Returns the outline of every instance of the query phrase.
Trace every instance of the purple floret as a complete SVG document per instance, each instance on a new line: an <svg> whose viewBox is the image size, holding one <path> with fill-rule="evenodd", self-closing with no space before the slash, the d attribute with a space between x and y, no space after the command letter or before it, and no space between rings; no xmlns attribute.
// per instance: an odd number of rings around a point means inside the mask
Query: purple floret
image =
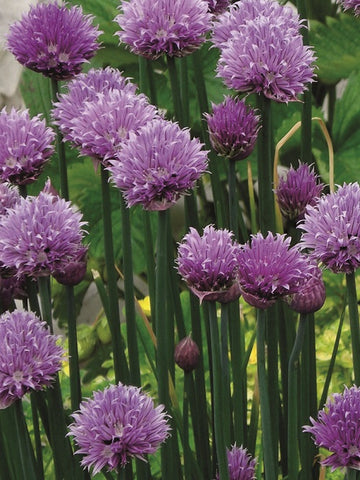
<svg viewBox="0 0 360 480"><path fill-rule="evenodd" d="M64 351L57 343L58 338L50 333L45 322L41 322L39 318L32 312L16 310L12 312L6 312L0 316L0 409L6 408L18 399L22 398L28 391L41 390L53 382L55 374L61 369L61 364Z"/></svg>
<svg viewBox="0 0 360 480"><path fill-rule="evenodd" d="M232 160L241 160L247 158L253 150L256 142L259 129L259 118L253 109L245 104L244 101L227 96L221 104L216 105L212 105L213 114L205 114L208 126L211 144L214 149L218 154L226 157Z"/></svg>
<svg viewBox="0 0 360 480"><path fill-rule="evenodd" d="M311 425L303 426L303 431L311 434L314 442L317 446L325 448L331 452L331 455L321 462L322 465L331 467L332 472L338 468L345 468L360 470L360 430L359 426L360 408L360 389L356 386L349 388L345 387L343 394L337 393L330 396L323 409L319 411L317 420L310 417Z"/></svg>
<svg viewBox="0 0 360 480"><path fill-rule="evenodd" d="M0 178L2 182L9 182L18 185L23 185L31 183L36 180L42 171L46 163L50 158L54 151L53 143L55 136L54 130L46 126L45 121L40 118L40 116L30 117L28 110L20 111L13 109L8 113L4 108L0 113Z"/></svg>
<svg viewBox="0 0 360 480"><path fill-rule="evenodd" d="M81 464L95 475L105 467L110 470L122 469L133 456L143 460L145 455L155 453L161 444L168 438L170 427L168 423L168 416L164 411L163 404L155 407L152 398L142 392L140 388L120 384L108 386L104 391L97 391L93 393L93 397L82 402L79 410L72 415L74 422L70 425L69 430L79 448L75 453L83 455Z"/></svg>
<svg viewBox="0 0 360 480"><path fill-rule="evenodd" d="M77 259L80 251L84 249L82 241L84 235L82 214L74 209L71 204L63 199L41 191L37 197L29 196L20 200L2 219L0 226L0 261L2 265L10 269L15 269L18 278L25 274L34 277L52 274L72 259Z"/></svg>
<svg viewBox="0 0 360 480"><path fill-rule="evenodd" d="M225 229L215 229L212 225L208 225L204 229L202 237L195 229L191 227L189 232L178 246L178 256L176 261L179 274L185 281L193 293L199 297L200 301L206 300L211 301L219 301L225 303L234 300L240 296L238 277L238 262L237 258L239 246L233 239L233 234L229 231Z"/></svg>
<svg viewBox="0 0 360 480"><path fill-rule="evenodd" d="M269 232L265 238L261 233L252 236L251 241L246 244L241 246L238 256L239 270L239 279L241 292L245 300L250 304L258 308L264 309L272 305L277 299L300 291L305 282L311 273L311 268L307 258L301 254L298 248L294 247L290 247L290 237Z"/></svg>
<svg viewBox="0 0 360 480"><path fill-rule="evenodd" d="M133 53L149 58L155 59L165 54L171 57L181 57L189 54L201 46L205 39L207 33L211 27L211 15L208 11L208 3L203 0L131 0L121 2L121 12L115 19L121 29L117 34L122 42L128 45Z"/></svg>
<svg viewBox="0 0 360 480"><path fill-rule="evenodd" d="M178 124L161 118L157 118L139 129L137 133L132 130L129 134L129 138L120 151L110 163L109 168L113 182L122 192L129 207L139 204L148 210L164 210L176 203L179 197L195 186L196 182L206 170L207 164L207 152L202 149L202 145L198 139L191 139L189 130L180 128Z"/></svg>
<svg viewBox="0 0 360 480"><path fill-rule="evenodd" d="M315 205L307 207L304 219L298 226L303 232L300 244L302 248L310 251L312 257L334 272L353 273L360 265L360 185L356 182L339 186L337 191L321 197Z"/></svg>
<svg viewBox="0 0 360 480"><path fill-rule="evenodd" d="M56 2L40 3L30 7L29 11L22 16L21 20L14 23L10 28L7 41L8 47L19 62L26 67L56 80L70 79L81 71L83 63L89 61L95 54L100 45L96 42L101 31L92 25L93 16L83 14L81 7L77 6L68 7L64 4L60 5Z"/></svg>

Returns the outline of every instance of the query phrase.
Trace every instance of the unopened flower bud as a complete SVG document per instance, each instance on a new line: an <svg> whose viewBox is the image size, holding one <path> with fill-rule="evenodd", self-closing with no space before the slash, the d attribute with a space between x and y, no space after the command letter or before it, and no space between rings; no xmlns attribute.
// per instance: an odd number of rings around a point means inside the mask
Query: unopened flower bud
<svg viewBox="0 0 360 480"><path fill-rule="evenodd" d="M288 297L287 302L292 309L297 312L302 314L313 313L319 310L325 302L326 294L325 286L322 277L322 273L320 269L317 265L314 265L312 274L303 286L300 291Z"/></svg>
<svg viewBox="0 0 360 480"><path fill-rule="evenodd" d="M174 359L177 365L181 368L187 373L191 372L193 370L197 367L199 361L200 355L200 351L197 345L191 337L185 337L176 345L174 355Z"/></svg>

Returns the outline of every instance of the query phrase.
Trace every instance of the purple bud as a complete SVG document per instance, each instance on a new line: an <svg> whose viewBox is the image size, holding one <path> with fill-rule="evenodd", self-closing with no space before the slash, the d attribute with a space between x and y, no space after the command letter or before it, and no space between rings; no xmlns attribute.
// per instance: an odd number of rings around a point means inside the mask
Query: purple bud
<svg viewBox="0 0 360 480"><path fill-rule="evenodd" d="M191 337L187 336L182 339L175 347L174 358L175 362L179 367L183 369L185 373L189 373L196 368L199 362L200 356L200 351L197 345Z"/></svg>
<svg viewBox="0 0 360 480"><path fill-rule="evenodd" d="M296 293L285 298L290 307L295 311L302 314L313 313L319 310L324 304L326 296L326 291L322 276L322 271L317 265L313 265L311 274L299 292Z"/></svg>

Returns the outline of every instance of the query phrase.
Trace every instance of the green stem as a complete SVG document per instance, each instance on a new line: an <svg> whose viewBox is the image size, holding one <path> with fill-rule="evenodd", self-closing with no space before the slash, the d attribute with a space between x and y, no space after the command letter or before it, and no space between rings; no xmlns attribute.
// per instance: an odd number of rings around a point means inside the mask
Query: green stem
<svg viewBox="0 0 360 480"><path fill-rule="evenodd" d="M360 337L359 318L357 298L355 278L355 273L353 272L346 275L346 281L348 297L348 304L350 324L352 347L353 363L355 384L360 385Z"/></svg>
<svg viewBox="0 0 360 480"><path fill-rule="evenodd" d="M116 384L120 381L123 383L128 383L129 377L128 365L124 351L123 340L120 329L120 314L118 300L117 277L115 267L111 212L110 187L108 181L108 172L101 164L102 211L103 215L104 241L105 260L107 275L107 283L109 302L109 309L110 317L108 320L112 338L113 355L115 378Z"/></svg>
<svg viewBox="0 0 360 480"><path fill-rule="evenodd" d="M180 84L180 92L182 111L182 118L185 125L189 125L190 120L189 99L189 95L188 72L188 57L184 57L179 60Z"/></svg>
<svg viewBox="0 0 360 480"><path fill-rule="evenodd" d="M60 183L61 194L64 199L69 201L69 194L67 172L66 159L65 150L65 146L62 135L58 127L54 126L56 134L56 147L58 158L59 163ZM58 81L52 78L51 83L52 99L55 103L58 99L59 87Z"/></svg>
<svg viewBox="0 0 360 480"><path fill-rule="evenodd" d="M236 161L229 160L228 175L229 201L229 229L233 232L236 239L245 242L248 236L246 227L243 218L241 210L239 207L239 203L237 189L237 182Z"/></svg>
<svg viewBox="0 0 360 480"><path fill-rule="evenodd" d="M266 370L265 349L265 334L267 311L258 309L257 328L257 364L259 384L260 405L262 430L265 476L267 480L277 480L275 461L274 446L272 436L272 427L270 405L269 398L268 379Z"/></svg>
<svg viewBox="0 0 360 480"><path fill-rule="evenodd" d="M306 329L307 315L301 315L298 329L294 345L290 356L288 370L288 452L290 453L288 456L288 480L297 480L299 467L298 450L298 437L299 433L298 428L298 393L297 389L298 379L298 363Z"/></svg>
<svg viewBox="0 0 360 480"><path fill-rule="evenodd" d="M137 386L141 386L139 358L139 353L137 340L136 315L134 297L133 268L132 256L131 233L130 212L125 203L123 196L120 193L120 204L122 224L122 236L124 280L125 305L127 332L127 340L129 359L130 379L130 383Z"/></svg>
<svg viewBox="0 0 360 480"><path fill-rule="evenodd" d="M178 122L180 126L184 126L183 116L183 112L180 93L180 87L175 60L175 58L168 56L167 58L167 62L170 80L170 84L171 88L173 104L175 117Z"/></svg>
<svg viewBox="0 0 360 480"><path fill-rule="evenodd" d="M231 444L230 424L232 427L231 417L230 374L229 370L228 341L229 315L229 304L222 304L221 307L220 339L221 351L221 366L223 386L224 410L224 416L226 417L226 413L228 413L228 417L229 418L225 418L224 429L224 437L226 446Z"/></svg>
<svg viewBox="0 0 360 480"><path fill-rule="evenodd" d="M70 383L71 407L73 411L77 410L81 401L82 396L81 391L81 385L79 367L79 362L77 338L76 317L74 291L74 286L66 285L67 306L68 328L69 361Z"/></svg>
<svg viewBox="0 0 360 480"><path fill-rule="evenodd" d="M198 460L205 479L210 478L211 474L209 436L205 379L205 375L203 351L202 327L200 311L198 299L191 293L189 293L190 297L191 327L193 339L198 346L201 353L198 365L194 373L195 378L194 387L194 395L189 400L195 400L195 405L191 402L192 413L195 442Z"/></svg>
<svg viewBox="0 0 360 480"><path fill-rule="evenodd" d="M221 367L221 359L220 344L216 306L216 302L207 302L208 306L211 343L211 353L214 395L214 424L216 448L219 474L219 480L229 480L229 476L225 437L225 423L228 419L224 409L225 406L223 385Z"/></svg>
<svg viewBox="0 0 360 480"><path fill-rule="evenodd" d="M183 411L183 441L184 463L184 474L185 480L192 480L191 469L191 453L189 443L189 398L191 390L191 373L184 373L184 388Z"/></svg>
<svg viewBox="0 0 360 480"><path fill-rule="evenodd" d="M48 415L50 435L50 442L52 447L54 460L56 479L62 479L63 477L70 480L74 478L74 467L72 449L68 438L66 437L67 429L59 379L56 374L52 387L46 390L46 395L48 406ZM52 328L51 297L50 290L49 277L38 277L38 283L42 315L42 319Z"/></svg>
<svg viewBox="0 0 360 480"><path fill-rule="evenodd" d="M168 347L167 343L168 337L171 333L169 330L169 323L167 317L167 304L166 300L167 296L167 261L168 257L167 252L167 235L168 211L158 211L158 226L157 249L156 282L156 322L157 344L157 359L158 391L159 401L169 411L170 404L168 376L169 368ZM161 447L161 456L162 474L164 478L173 478L170 473L173 460L171 457L171 444L168 442Z"/></svg>
<svg viewBox="0 0 360 480"><path fill-rule="evenodd" d="M17 453L19 457L23 478L29 480L38 478L35 465L35 458L23 411L21 398L13 403L14 413L14 430L17 441L17 445L13 445L13 451Z"/></svg>
<svg viewBox="0 0 360 480"><path fill-rule="evenodd" d="M232 407L233 405L234 439L238 445L245 444L247 409L247 392L246 386L247 382L246 373L246 366L243 365L245 360L244 355L245 346L244 337L242 330L240 316L239 301L237 300L229 304L224 307L230 310L229 332L230 340L231 361L232 371L233 395Z"/></svg>
<svg viewBox="0 0 360 480"><path fill-rule="evenodd" d="M259 222L261 232L265 235L269 231L274 231L275 227L275 216L273 190L273 166L272 143L271 112L271 101L262 94L258 95L258 108L261 113L262 123L262 127L259 133L257 142L258 176L259 206Z"/></svg>
<svg viewBox="0 0 360 480"><path fill-rule="evenodd" d="M359 480L360 476L358 471L354 469L348 468L346 470L346 480Z"/></svg>
<svg viewBox="0 0 360 480"><path fill-rule="evenodd" d="M40 430L39 419L36 403L36 400L33 394L31 394L30 399L31 399L32 421L34 435L34 439L36 456L38 476L39 480L43 480L44 478L43 460L42 449Z"/></svg>
<svg viewBox="0 0 360 480"><path fill-rule="evenodd" d="M201 50L196 50L191 56L194 75L193 80L195 84L201 116L201 122L202 132L206 149L210 150L209 159L209 169L211 173L210 179L212 187L217 224L222 227L226 226L225 201L224 194L221 183L218 166L218 157L211 151L211 147L205 119L203 118L203 114L209 111L209 107L205 81L203 71Z"/></svg>
<svg viewBox="0 0 360 480"><path fill-rule="evenodd" d="M143 214L144 236L144 251L146 260L147 272L147 280L149 291L151 314L153 318L156 318L155 301L155 262L154 257L153 236L150 219L151 219L151 212L143 210ZM156 325L154 329L156 333Z"/></svg>

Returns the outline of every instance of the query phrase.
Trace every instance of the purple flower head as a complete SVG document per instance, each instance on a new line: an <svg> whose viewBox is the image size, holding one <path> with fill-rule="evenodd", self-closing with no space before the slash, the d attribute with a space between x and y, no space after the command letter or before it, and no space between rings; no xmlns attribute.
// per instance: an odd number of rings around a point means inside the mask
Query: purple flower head
<svg viewBox="0 0 360 480"><path fill-rule="evenodd" d="M312 425L303 427L303 431L312 434L313 441L317 446L325 448L331 452L331 455L321 462L323 465L331 467L332 472L338 468L345 468L360 470L360 426L359 422L360 410L360 388L356 386L349 388L345 387L343 394L336 393L329 397L323 409L318 412L318 420L309 417Z"/></svg>
<svg viewBox="0 0 360 480"><path fill-rule="evenodd" d="M83 455L81 463L84 468L92 469L94 475L106 467L111 470L124 466L133 456L144 460L144 455L155 453L159 446L168 438L170 427L167 421L168 416L164 411L163 405L155 407L152 398L142 392L140 388L132 386L127 386L120 384L107 387L104 391L97 391L93 393L93 398L83 401L80 405L80 410L72 415L74 421L69 428L70 432L79 448L75 453Z"/></svg>
<svg viewBox="0 0 360 480"><path fill-rule="evenodd" d="M122 42L126 43L132 52L154 60L164 54L171 56L181 57L189 54L201 46L205 40L206 34L211 29L211 15L208 11L208 3L203 0L131 0L121 2L121 12L115 19L121 29L117 34Z"/></svg>
<svg viewBox="0 0 360 480"><path fill-rule="evenodd" d="M360 1L358 0L337 0L337 3L339 3L345 11L350 9L354 11L355 16L360 16Z"/></svg>
<svg viewBox="0 0 360 480"><path fill-rule="evenodd" d="M0 215L5 215L9 209L14 207L20 200L20 196L19 192L17 188L7 183L0 183Z"/></svg>
<svg viewBox="0 0 360 480"><path fill-rule="evenodd" d="M261 309L267 308L273 304L279 298L296 293L301 289L311 272L311 268L306 257L302 255L296 247L290 247L290 237L286 238L285 235L275 234L270 233L265 237L260 233L253 235L251 241L241 246L237 257L238 259L239 278L241 293L246 301L251 305Z"/></svg>
<svg viewBox="0 0 360 480"><path fill-rule="evenodd" d="M238 263L237 258L239 246L233 239L233 234L229 231L225 229L215 229L212 225L208 225L204 229L201 237L195 228L190 228L190 232L184 237L178 248L178 256L176 261L179 274L185 281L190 289L200 300L217 301L226 303L239 298L240 294L238 279Z"/></svg>
<svg viewBox="0 0 360 480"><path fill-rule="evenodd" d="M314 62L315 58L312 49L308 46L304 46L302 37L293 27L294 18L292 12L288 19L289 28L286 24L286 17L274 15L260 15L239 25L227 42L221 45L221 53L217 68L218 76L223 78L224 82L227 86L240 92L261 93L270 99L280 102L296 101L298 95L306 91L306 84L313 81ZM298 30L302 23L298 22Z"/></svg>
<svg viewBox="0 0 360 480"><path fill-rule="evenodd" d="M319 182L319 177L314 171L312 167L307 164L302 164L299 160L299 165L297 169L295 169L291 166L285 177L280 178L278 186L275 191L280 209L283 215L291 220L298 220L304 217L305 210L307 205L314 205L317 201L323 189L324 185Z"/></svg>
<svg viewBox="0 0 360 480"><path fill-rule="evenodd" d="M62 80L71 78L80 72L83 64L93 57L99 47L97 39L101 32L92 25L93 16L84 15L81 7L77 6L68 7L64 4L59 4L55 1L48 3L40 3L31 7L28 13L24 14L21 20L14 23L10 28L7 41L9 49L20 63L30 69L57 80Z"/></svg>
<svg viewBox="0 0 360 480"><path fill-rule="evenodd" d="M31 312L15 310L11 312L6 312L0 316L0 409L6 408L18 399L22 398L27 392L34 390L41 390L52 383L54 376L61 368L62 357L64 353L63 348L56 343L58 338L50 333L45 322L41 322L39 318Z"/></svg>
<svg viewBox="0 0 360 480"><path fill-rule="evenodd" d="M206 170L207 164L207 152L202 149L202 145L198 139L191 139L189 130L180 128L178 124L161 118L157 118L141 128L136 132L132 130L129 134L129 139L117 155L115 160L111 160L109 168L113 182L122 192L129 207L140 203L147 210L164 210L176 203L180 196L190 189L194 187L196 182Z"/></svg>
<svg viewBox="0 0 360 480"><path fill-rule="evenodd" d="M213 14L218 15L222 13L228 8L230 4L230 0L207 0L208 4L208 11Z"/></svg>
<svg viewBox="0 0 360 480"><path fill-rule="evenodd" d="M214 45L221 49L226 46L226 44L248 21L252 21L260 17L265 17L276 18L279 25L282 25L289 35L297 35L301 26L299 15L297 15L291 7L280 5L277 1L265 0L241 0L232 4L228 10L217 17L213 25L212 41Z"/></svg>
<svg viewBox="0 0 360 480"><path fill-rule="evenodd" d="M95 101L99 94L104 94L112 89L135 94L137 87L129 81L129 79L122 76L121 72L116 69L107 66L105 69L90 69L86 74L82 73L70 81L67 85L67 92L59 95L59 101L54 104L54 108L52 112L55 124L58 125L66 140L73 142L72 128L74 120L80 116L86 102Z"/></svg>
<svg viewBox="0 0 360 480"><path fill-rule="evenodd" d="M227 157L231 160L241 160L247 158L252 152L256 142L259 129L259 118L251 107L246 106L244 101L227 96L221 104L212 105L213 114L205 114L208 125L211 144L215 151L220 155Z"/></svg>
<svg viewBox="0 0 360 480"><path fill-rule="evenodd" d="M37 197L29 196L20 200L2 219L0 226L0 262L6 267L17 270L15 274L19 277L25 274L35 277L51 274L73 259L77 259L79 251L82 247L82 240L84 235L82 214L74 209L70 203L59 197L41 191Z"/></svg>
<svg viewBox="0 0 360 480"><path fill-rule="evenodd" d="M327 195L323 195L315 205L307 207L303 223L299 223L299 228L304 231L300 244L303 249L310 249L312 257L334 272L352 273L360 266L360 189L359 184L355 182L338 187L337 191Z"/></svg>
<svg viewBox="0 0 360 480"><path fill-rule="evenodd" d="M237 447L236 444L232 446L232 448L227 450L227 455L229 474L229 480L255 480L255 473L256 459L253 459L251 455L248 453L247 449L242 447L243 446ZM217 473L216 480L219 480L219 476Z"/></svg>
<svg viewBox="0 0 360 480"><path fill-rule="evenodd" d="M284 299L294 311L304 314L317 312L323 305L326 297L326 291L321 270L315 263L311 263L311 273L300 290L296 293L287 297L284 297Z"/></svg>
<svg viewBox="0 0 360 480"><path fill-rule="evenodd" d="M52 129L46 126L45 121L38 116L30 118L28 110L18 111L13 108L9 113L4 108L0 112L0 178L2 182L8 182L20 185L24 185L35 181L42 171L44 166L54 152L53 142L55 137L55 134Z"/></svg>
<svg viewBox="0 0 360 480"><path fill-rule="evenodd" d="M110 90L97 96L95 100L85 102L81 115L73 119L71 133L74 143L80 147L81 154L89 156L104 163L104 165L108 165L108 160L114 158L116 153L121 149L124 143L129 137L129 132L135 132L141 127L158 116L157 109L153 105L149 104L147 97L142 94L137 95L118 90Z"/></svg>

